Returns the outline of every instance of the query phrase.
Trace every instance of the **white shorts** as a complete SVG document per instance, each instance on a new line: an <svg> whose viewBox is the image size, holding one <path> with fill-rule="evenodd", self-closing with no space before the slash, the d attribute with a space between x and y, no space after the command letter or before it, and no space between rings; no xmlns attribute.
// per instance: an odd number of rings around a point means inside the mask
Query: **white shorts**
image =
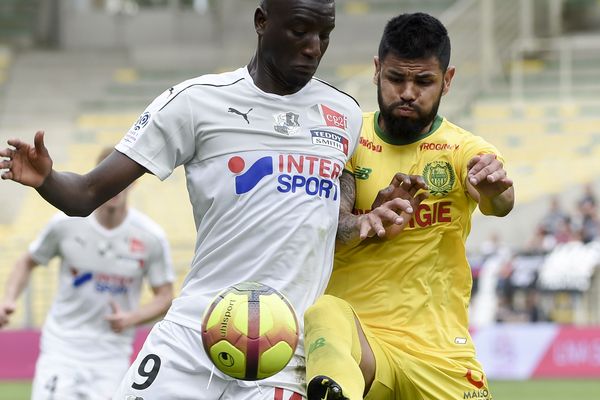
<svg viewBox="0 0 600 400"><path fill-rule="evenodd" d="M254 382L236 380L223 374L214 367L204 351L200 332L166 320L156 324L150 333L136 359L127 372L112 400L250 400L305 400L305 371L303 359L296 355L284 370L270 378Z"/></svg>
<svg viewBox="0 0 600 400"><path fill-rule="evenodd" d="M129 365L129 359L102 361L98 362L90 361L75 361L49 355L42 352L37 361L35 375L32 387L32 400L109 400L117 387Z"/></svg>

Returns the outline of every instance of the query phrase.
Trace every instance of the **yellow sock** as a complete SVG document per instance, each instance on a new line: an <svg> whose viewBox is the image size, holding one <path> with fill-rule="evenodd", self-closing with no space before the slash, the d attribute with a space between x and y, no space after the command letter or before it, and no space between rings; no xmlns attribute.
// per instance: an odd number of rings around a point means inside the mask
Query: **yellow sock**
<svg viewBox="0 0 600 400"><path fill-rule="evenodd" d="M353 311L347 302L329 295L324 295L305 312L304 319L307 383L316 376L323 375L333 379L342 389L344 396L351 400L363 399L363 395L365 384L359 365L361 358L361 349Z"/></svg>

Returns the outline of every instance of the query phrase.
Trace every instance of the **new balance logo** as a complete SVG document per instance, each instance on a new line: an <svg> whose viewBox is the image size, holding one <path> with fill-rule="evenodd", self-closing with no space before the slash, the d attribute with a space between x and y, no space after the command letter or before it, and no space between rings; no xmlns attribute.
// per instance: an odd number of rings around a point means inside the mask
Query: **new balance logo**
<svg viewBox="0 0 600 400"><path fill-rule="evenodd" d="M253 109L254 108L250 108L246 113L243 113L234 108L231 108L231 106L228 110L229 113L238 114L236 115L242 116L247 123L250 124L248 117L248 115Z"/></svg>
<svg viewBox="0 0 600 400"><path fill-rule="evenodd" d="M361 180L365 180L369 179L370 173L371 175L372 170L371 168L363 167L357 167L354 173L355 178Z"/></svg>

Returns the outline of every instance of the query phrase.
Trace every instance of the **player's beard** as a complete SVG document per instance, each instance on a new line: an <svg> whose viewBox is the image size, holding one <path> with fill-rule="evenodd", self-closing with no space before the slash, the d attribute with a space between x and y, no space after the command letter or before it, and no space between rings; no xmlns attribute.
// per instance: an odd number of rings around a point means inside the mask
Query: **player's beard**
<svg viewBox="0 0 600 400"><path fill-rule="evenodd" d="M386 133L395 138L399 138L411 142L418 139L424 133L423 131L435 118L437 114L441 100L443 88L441 91L438 98L429 112L425 114L421 108L415 104L410 104L400 101L388 105L384 104L381 92L381 85L379 81L377 86L378 100L380 115L385 125ZM409 106L414 109L417 114L417 118L398 117L393 115L394 109L402 106Z"/></svg>

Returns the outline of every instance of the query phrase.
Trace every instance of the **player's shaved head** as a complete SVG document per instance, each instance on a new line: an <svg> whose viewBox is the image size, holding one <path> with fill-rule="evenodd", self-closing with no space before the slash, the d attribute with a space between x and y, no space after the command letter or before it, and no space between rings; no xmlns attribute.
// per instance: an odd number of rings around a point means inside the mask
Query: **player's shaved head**
<svg viewBox="0 0 600 400"><path fill-rule="evenodd" d="M254 16L255 29L258 35L258 44L255 56L249 65L249 72L259 87L268 91L279 94L287 94L294 93L311 80L329 44L329 36L335 25L335 0L261 0Z"/></svg>
<svg viewBox="0 0 600 400"><path fill-rule="evenodd" d="M313 1L324 5L335 2L335 0L260 0L259 6L265 11L274 10L280 8L287 9L287 7L296 3L309 3Z"/></svg>

